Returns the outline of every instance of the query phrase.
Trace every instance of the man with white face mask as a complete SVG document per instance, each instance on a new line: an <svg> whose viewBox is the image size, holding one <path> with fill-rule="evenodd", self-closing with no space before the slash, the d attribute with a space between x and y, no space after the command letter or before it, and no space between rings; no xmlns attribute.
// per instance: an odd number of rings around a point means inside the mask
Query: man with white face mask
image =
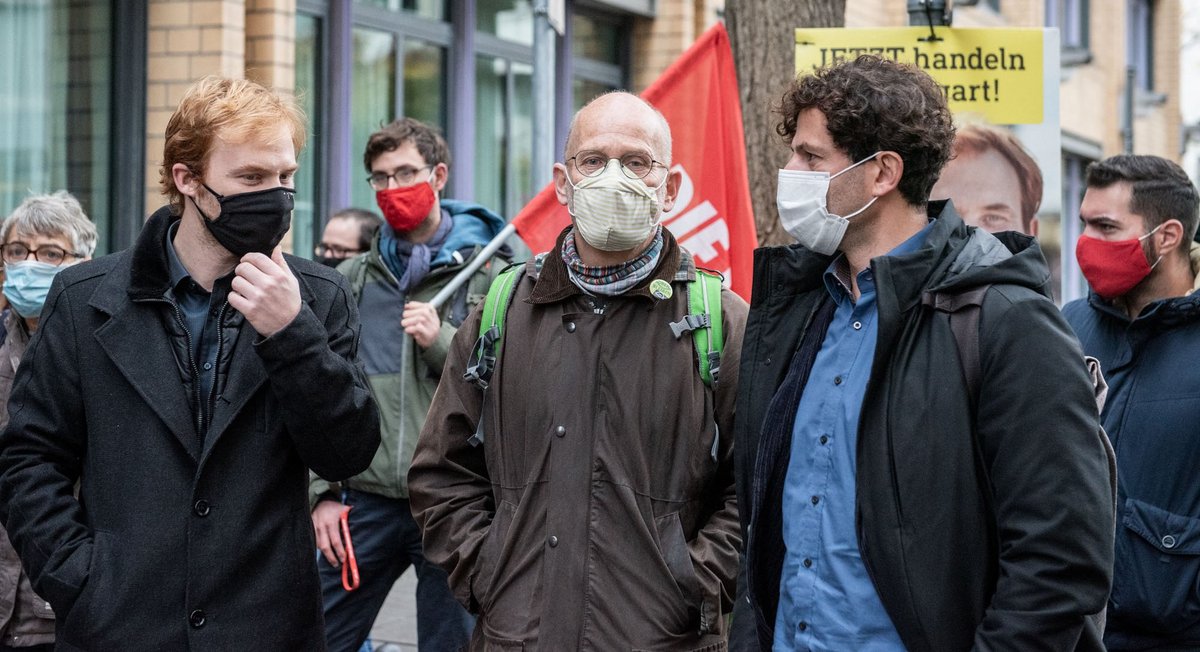
<svg viewBox="0 0 1200 652"><path fill-rule="evenodd" d="M778 204L781 221L800 244L756 252L753 298L743 353L735 438L739 465L739 503L746 542L747 600L763 650L828 650L1103 649L1094 615L1104 608L1111 575L1113 510L1109 472L1092 389L1077 342L1048 296L1048 271L1036 243L1026 235L1004 234L1004 241L962 223L949 202L929 202L930 191L949 155L955 133L941 88L923 71L866 55L795 81L782 98L778 131L790 145L791 157L779 175ZM963 308L971 295L977 303L977 361L959 357L948 311Z"/></svg>
<svg viewBox="0 0 1200 652"><path fill-rule="evenodd" d="M698 370L696 345L681 324L715 333L716 311L698 315L688 307L697 272L692 258L658 222L673 205L682 175L671 170L670 131L662 115L634 95L612 92L593 101L577 114L568 137L563 161L553 170L558 197L573 216L553 250L524 264L503 319L499 357L486 389L445 372L419 441L408 481L412 507L423 529L425 554L448 571L453 592L478 617L472 649L581 650L714 650L724 645L725 617L731 607L740 544L730 436L745 304L712 277L724 340L714 382ZM459 327L445 369L465 370L482 327L478 309Z"/></svg>

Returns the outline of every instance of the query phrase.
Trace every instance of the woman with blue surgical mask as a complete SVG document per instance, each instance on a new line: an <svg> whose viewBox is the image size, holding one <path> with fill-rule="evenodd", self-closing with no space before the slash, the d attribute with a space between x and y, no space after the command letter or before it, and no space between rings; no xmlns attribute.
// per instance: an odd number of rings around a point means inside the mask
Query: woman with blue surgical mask
<svg viewBox="0 0 1200 652"><path fill-rule="evenodd" d="M53 278L67 267L91 258L96 246L97 232L77 200L64 190L54 194L31 196L21 203L0 225L0 258L4 265L3 294L9 305L3 312L3 323L6 330L0 350L0 430L7 426L9 419L7 406L17 368L37 326ZM27 650L50 650L54 645L55 619L48 602L36 594L6 533L0 527L0 641L20 640Z"/></svg>

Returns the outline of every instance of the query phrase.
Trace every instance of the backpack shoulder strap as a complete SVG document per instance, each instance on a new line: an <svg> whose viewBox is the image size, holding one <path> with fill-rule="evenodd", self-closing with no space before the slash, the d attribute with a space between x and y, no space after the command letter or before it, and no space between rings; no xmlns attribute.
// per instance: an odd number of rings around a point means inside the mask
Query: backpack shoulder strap
<svg viewBox="0 0 1200 652"><path fill-rule="evenodd" d="M688 313L682 320L668 323L676 339L680 338L686 333L691 332L697 356L699 374L705 385L711 387L716 383L719 376L720 358L723 347L723 321L721 303L721 293L722 287L720 277L711 273L697 269L693 279L687 283Z"/></svg>
<svg viewBox="0 0 1200 652"><path fill-rule="evenodd" d="M700 328L692 331L699 367L699 372L704 383L711 387L717 382L719 375L721 353L723 349L723 319L721 301L721 280L714 275L697 269L694 280L690 281L688 286L689 312L693 314L702 314L706 316L707 328Z"/></svg>
<svg viewBox="0 0 1200 652"><path fill-rule="evenodd" d="M962 371L973 413L977 407L980 389L981 363L980 359L979 328L981 306L984 298L991 284L976 287L961 293L935 293L926 296L925 303L940 312L946 313L954 337L960 360Z"/></svg>
<svg viewBox="0 0 1200 652"><path fill-rule="evenodd" d="M524 268L524 264L514 264L506 268L492 281L484 301L479 332L480 336L473 349L463 378L474 383L486 390L500 353L503 325L506 313Z"/></svg>

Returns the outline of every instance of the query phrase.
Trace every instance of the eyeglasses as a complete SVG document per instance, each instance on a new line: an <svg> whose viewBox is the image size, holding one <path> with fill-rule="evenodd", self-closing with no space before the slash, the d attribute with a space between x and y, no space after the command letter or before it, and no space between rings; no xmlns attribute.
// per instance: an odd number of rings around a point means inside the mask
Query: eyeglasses
<svg viewBox="0 0 1200 652"><path fill-rule="evenodd" d="M338 246L321 243L315 247L314 251L315 255L330 258L347 258L362 252L362 249L350 249Z"/></svg>
<svg viewBox="0 0 1200 652"><path fill-rule="evenodd" d="M56 245L44 245L34 249L22 242L9 242L0 246L2 253L3 259L6 264L26 261L31 254L40 262L57 266L62 264L68 256L75 258L83 257L82 253L69 252Z"/></svg>
<svg viewBox="0 0 1200 652"><path fill-rule="evenodd" d="M622 171L629 179L645 179L654 170L655 166L665 168L665 165L644 154L633 153L624 155L618 160ZM594 177L600 175L606 167L611 158L600 152L586 151L579 153L568 160L579 174L586 177Z"/></svg>
<svg viewBox="0 0 1200 652"><path fill-rule="evenodd" d="M428 165L420 168L415 168L407 166L401 167L390 174L386 174L381 172L376 172L367 177L367 181L371 187L377 191L386 190L389 186L389 181L393 179L397 182L398 187L405 187L411 185L415 182L417 175L422 171L436 167L436 165Z"/></svg>

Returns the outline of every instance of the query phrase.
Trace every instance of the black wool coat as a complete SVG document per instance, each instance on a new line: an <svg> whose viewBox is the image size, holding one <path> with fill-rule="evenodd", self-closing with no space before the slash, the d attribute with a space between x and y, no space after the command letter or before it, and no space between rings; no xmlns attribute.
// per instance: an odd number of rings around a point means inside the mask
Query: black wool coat
<svg viewBox="0 0 1200 652"><path fill-rule="evenodd" d="M357 359L358 315L345 280L329 268L289 256L286 260L299 282L302 304L298 316L281 331L264 340L236 310L226 309L210 423L202 434L194 417L191 372L172 304L164 298L169 280L164 238L173 217L164 209L152 216L132 249L65 269L54 281L40 324L17 374L10 404L10 422L0 439L0 514L37 592L50 601L59 617L57 633L59 650L324 650L324 641L313 532L307 501L308 469L336 481L366 469L379 443L378 415Z"/></svg>

